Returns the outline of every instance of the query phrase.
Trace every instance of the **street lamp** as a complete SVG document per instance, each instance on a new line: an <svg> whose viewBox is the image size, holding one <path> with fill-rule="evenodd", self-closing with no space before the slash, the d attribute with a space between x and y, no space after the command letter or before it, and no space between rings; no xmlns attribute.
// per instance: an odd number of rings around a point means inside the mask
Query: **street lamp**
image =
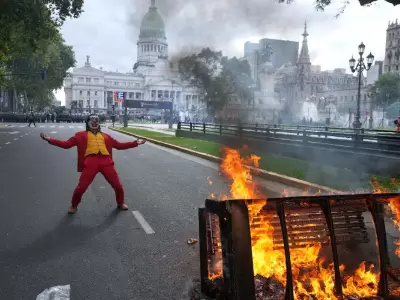
<svg viewBox="0 0 400 300"><path fill-rule="evenodd" d="M249 89L251 90L252 96L252 122L255 123L256 116L255 107L255 94L256 84L254 83L249 85Z"/></svg>
<svg viewBox="0 0 400 300"><path fill-rule="evenodd" d="M168 125L169 129L172 129L173 127L173 122L174 114L173 116L174 109L173 111L174 106L174 102L175 92L174 93L174 97L171 97L171 92L170 95L169 94L171 101L170 113ZM172 87L172 91L174 91L174 88L175 80L172 80L171 83Z"/></svg>
<svg viewBox="0 0 400 300"><path fill-rule="evenodd" d="M89 115L91 113L91 109L90 102L87 106L87 107L89 111Z"/></svg>
<svg viewBox="0 0 400 300"><path fill-rule="evenodd" d="M373 63L374 57L370 51L370 54L366 57L367 61L367 64L364 63L364 60L363 55L365 50L365 46L362 42L358 47L359 58L356 60L352 55L352 57L349 61L349 65L352 72L353 73L358 72L358 82L357 105L357 110L355 120L353 123L353 127L356 129L360 129L362 125L360 121L360 116L361 84L361 77L364 70L368 71Z"/></svg>

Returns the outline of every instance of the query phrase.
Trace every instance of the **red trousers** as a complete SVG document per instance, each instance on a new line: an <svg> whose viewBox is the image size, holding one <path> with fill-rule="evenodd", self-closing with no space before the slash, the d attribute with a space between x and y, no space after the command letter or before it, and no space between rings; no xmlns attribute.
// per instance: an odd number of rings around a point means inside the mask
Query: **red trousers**
<svg viewBox="0 0 400 300"><path fill-rule="evenodd" d="M100 156L87 156L84 161L84 166L77 186L74 191L72 198L72 206L77 206L81 201L83 195L98 173L101 172L105 178L115 191L116 199L117 204L120 205L124 203L124 191L118 175L114 166L113 160L108 156Z"/></svg>

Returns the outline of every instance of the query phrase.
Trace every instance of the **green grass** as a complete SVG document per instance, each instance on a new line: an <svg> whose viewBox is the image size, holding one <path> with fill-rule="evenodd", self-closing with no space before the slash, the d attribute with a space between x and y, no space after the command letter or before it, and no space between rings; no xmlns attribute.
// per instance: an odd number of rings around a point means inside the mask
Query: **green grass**
<svg viewBox="0 0 400 300"><path fill-rule="evenodd" d="M182 147L194 150L199 152L208 154L216 156L219 156L220 152L221 144L195 139L184 138L180 137L173 136L169 134L165 134L144 129L132 128L122 128L121 130L129 132L145 137L150 138Z"/></svg>
<svg viewBox="0 0 400 300"><path fill-rule="evenodd" d="M260 168L267 171L273 172L337 189L356 191L362 189L370 189L370 182L374 175L370 174L357 174L349 170L330 166L322 166L302 160L258 151L253 151L251 149L241 151L243 155L255 154L261 157L260 164ZM197 139L183 138L144 129L132 128L122 128L121 130L149 138L157 140L219 157L221 149L224 146L221 144ZM393 179L387 178L377 178L383 188L393 191L397 190L400 185L393 183Z"/></svg>

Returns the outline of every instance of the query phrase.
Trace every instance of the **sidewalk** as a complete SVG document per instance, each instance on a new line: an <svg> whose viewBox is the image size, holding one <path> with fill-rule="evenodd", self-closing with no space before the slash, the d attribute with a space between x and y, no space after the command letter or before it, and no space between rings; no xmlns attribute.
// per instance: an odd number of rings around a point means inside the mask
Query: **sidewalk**
<svg viewBox="0 0 400 300"><path fill-rule="evenodd" d="M174 136L175 136L176 124L174 124L172 131L168 129L168 124L139 124L131 123L127 126L131 128L145 129L151 131L169 135ZM122 128L123 126L123 124L115 124L115 127L118 128ZM112 124L109 124L108 127L112 127Z"/></svg>

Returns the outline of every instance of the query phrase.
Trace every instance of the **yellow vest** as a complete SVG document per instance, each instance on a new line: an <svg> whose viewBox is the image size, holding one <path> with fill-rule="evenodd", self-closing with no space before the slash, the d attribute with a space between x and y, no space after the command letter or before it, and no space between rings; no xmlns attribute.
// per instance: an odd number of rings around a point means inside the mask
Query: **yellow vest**
<svg viewBox="0 0 400 300"><path fill-rule="evenodd" d="M100 131L96 134L95 134L90 131L88 131L88 136L87 147L86 151L85 156L91 155L95 155L99 154L104 155L109 155L109 153L106 147L105 141L103 136Z"/></svg>

